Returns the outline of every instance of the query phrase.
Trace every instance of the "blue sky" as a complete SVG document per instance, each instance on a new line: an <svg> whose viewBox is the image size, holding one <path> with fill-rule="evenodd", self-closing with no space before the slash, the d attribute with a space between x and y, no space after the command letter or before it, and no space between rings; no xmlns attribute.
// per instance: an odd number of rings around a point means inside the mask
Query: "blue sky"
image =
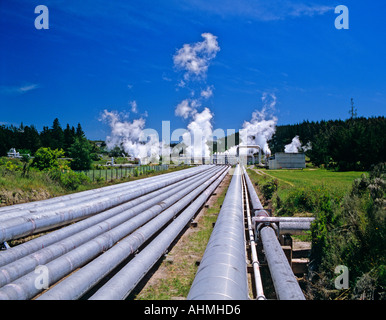
<svg viewBox="0 0 386 320"><path fill-rule="evenodd" d="M189 121L175 114L176 105L210 87L213 93L202 102L201 108L208 107L214 114L212 120L213 128L240 129L245 120L250 120L252 111L262 109L262 96L267 93L276 97L275 113L279 125L297 123L307 119L311 121L348 118L351 97L358 110L358 115L367 117L385 115L386 99L386 26L385 22L386 4L383 0L372 1L270 0L263 1L197 0L140 1L58 0L0 0L0 124L35 124L40 131L43 125L51 126L54 118L58 117L63 127L67 122L75 126L80 121L89 139L104 139L110 128L100 120L103 110L123 112L131 119L144 117L147 127L161 132L161 121L171 121L171 130L187 127ZM174 64L173 57L186 44L192 45L201 41L206 32L217 38L219 50L209 61L204 75L195 79L184 80L184 72ZM334 8L341 3L349 8L349 30L336 30ZM34 26L36 5L46 5L49 10L49 30L37 30ZM137 112L131 111L135 100Z"/></svg>

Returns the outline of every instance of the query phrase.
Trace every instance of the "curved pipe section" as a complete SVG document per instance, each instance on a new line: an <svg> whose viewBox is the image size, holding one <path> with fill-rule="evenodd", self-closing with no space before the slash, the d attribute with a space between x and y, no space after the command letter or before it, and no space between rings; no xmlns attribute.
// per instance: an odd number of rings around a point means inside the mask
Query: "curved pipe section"
<svg viewBox="0 0 386 320"><path fill-rule="evenodd" d="M242 200L241 170L240 165L237 165L213 231L188 296L188 300L248 300L247 268L245 246L245 239L244 218Z"/></svg>

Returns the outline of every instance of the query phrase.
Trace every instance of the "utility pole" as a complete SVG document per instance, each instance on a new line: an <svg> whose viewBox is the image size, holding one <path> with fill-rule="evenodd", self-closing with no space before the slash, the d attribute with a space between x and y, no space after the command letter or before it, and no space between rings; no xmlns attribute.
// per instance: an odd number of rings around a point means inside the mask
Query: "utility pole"
<svg viewBox="0 0 386 320"><path fill-rule="evenodd" d="M357 116L357 110L354 106L354 102L352 97L351 99L351 107L349 111L349 113L351 116L351 118L356 118Z"/></svg>

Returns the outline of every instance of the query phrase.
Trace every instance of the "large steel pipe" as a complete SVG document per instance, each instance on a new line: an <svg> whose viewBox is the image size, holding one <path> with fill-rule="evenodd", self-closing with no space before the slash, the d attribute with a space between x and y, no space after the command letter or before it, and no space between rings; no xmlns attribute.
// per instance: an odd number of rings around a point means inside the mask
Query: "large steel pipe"
<svg viewBox="0 0 386 320"><path fill-rule="evenodd" d="M50 210L50 211L62 208L67 208L74 204L79 205L85 202L88 202L101 196L111 196L118 192L120 192L148 184L152 182L165 180L175 176L178 176L179 172L162 175L133 181L95 189L45 200L5 207L9 209L0 213L0 221L4 221L18 217L39 213ZM186 173L190 170L192 172L198 172L205 169L205 167L198 167L193 170L189 169L184 172ZM51 201L47 203L50 199Z"/></svg>
<svg viewBox="0 0 386 320"><path fill-rule="evenodd" d="M204 177L168 198L167 200L160 202L156 205L122 224L109 231L102 234L54 260L45 265L49 278L49 283L52 284L59 280L64 276L87 263L101 253L112 247L118 241L129 234L142 225L157 215L179 199L204 183L208 179ZM20 278L15 281L0 288L0 299L9 299L13 300L20 299L29 299L39 293L42 289L35 285L36 279L40 276L33 272L30 273Z"/></svg>
<svg viewBox="0 0 386 320"><path fill-rule="evenodd" d="M149 182L152 180L156 180L163 176L170 176L174 175L178 173L178 171L174 172L166 173L152 177L121 183L99 188L70 194L51 198L43 200L35 201L26 203L22 203L9 206L0 207L0 217L7 213L14 212L19 212L25 210L29 210L33 211L39 208L57 205L61 206L61 203L81 198L87 198L95 194L98 194L112 190L116 190L130 186L134 186L140 183L145 180ZM196 168L185 169L185 171L190 170L195 170L199 167L194 167Z"/></svg>
<svg viewBox="0 0 386 320"><path fill-rule="evenodd" d="M38 251L5 266L0 269L0 287L20 277L33 270L39 265L43 265L56 258L64 254L101 234L110 230L133 217L153 206L159 202L164 201L175 194L179 189L188 187L194 180L191 178L173 186L173 188L168 187L161 190L163 192L152 192L151 197L147 196L135 199L131 202L139 203L135 206L122 212L91 226L84 230L66 238L66 239L51 245L44 243L45 247ZM210 174L211 170L209 172L204 174Z"/></svg>
<svg viewBox="0 0 386 320"><path fill-rule="evenodd" d="M305 300L304 295L292 270L277 238L276 232L270 227L263 227L260 231L262 241L265 254L275 289L276 294L279 300Z"/></svg>
<svg viewBox="0 0 386 320"><path fill-rule="evenodd" d="M205 251L195 278L189 293L188 299L193 300L223 300L227 299L238 300L248 300L247 270L245 244L244 218L242 200L241 176L242 172L239 165L237 165L213 231Z"/></svg>
<svg viewBox="0 0 386 320"><path fill-rule="evenodd" d="M180 174L169 179L164 179L160 181L153 181L152 183L143 185L130 191L118 192L112 197L105 196L101 196L94 200L80 205L74 205L68 208L64 208L52 211L44 212L41 214L36 214L19 217L2 222L0 226L0 242L28 235L73 222L95 214L113 207L143 195L171 184L189 177L198 173L195 171L186 173L182 172ZM205 170L211 168L206 166Z"/></svg>
<svg viewBox="0 0 386 320"><path fill-rule="evenodd" d="M102 291L98 291L96 298L100 295L104 295L104 299L118 299L123 298L131 291L132 287L131 283L137 283L147 271L159 258L164 252L168 246L169 241L165 243L162 239L166 236L171 242L189 221L197 210L206 200L224 177L228 170L227 169L218 173L184 198L124 239L107 251L42 295L39 299L51 300L54 299L66 300L79 298L97 283L107 275L130 255L134 253L138 248L168 222L196 196L201 193L201 195L162 232L162 236L159 236L148 245L125 267L115 276L110 281ZM123 287L123 293L115 289L112 297L109 289L111 284L115 287L114 282L119 282L122 289ZM144 255L149 262L146 263L140 258ZM123 273L125 274L123 278L119 275ZM139 264L135 261L140 261ZM203 193L202 191L207 188Z"/></svg>
<svg viewBox="0 0 386 320"><path fill-rule="evenodd" d="M252 183L243 165L243 171L245 179L245 183L246 182L249 195L251 203L252 210L253 208L254 213L258 210L263 210L263 207L256 193Z"/></svg>
<svg viewBox="0 0 386 320"><path fill-rule="evenodd" d="M100 222L104 221L124 211L136 206L141 203L149 200L153 200L146 203L147 207L145 209L154 204L154 198L159 199L158 195L163 195L172 189L179 188L184 184L192 180L201 175L205 175L207 171L198 173L199 174L158 190L154 191L143 196L139 197L108 210L107 210L78 222L49 233L9 249L0 253L0 266L3 266L34 252L35 252L50 245L73 235Z"/></svg>
<svg viewBox="0 0 386 320"><path fill-rule="evenodd" d="M250 248L251 252L252 264L255 283L256 293L256 300L266 300L263 289L261 276L260 269L260 264L258 258L255 240L254 229L252 225L252 222L248 197L248 192L245 180L246 171L244 170L243 190L243 192L245 199L245 208L247 219L248 231Z"/></svg>
<svg viewBox="0 0 386 320"><path fill-rule="evenodd" d="M279 300L306 300L294 274L282 249L277 237L275 230L270 226L266 226L262 225L262 227L259 231L260 237L263 245L265 256L267 260L272 279L275 289L276 294ZM263 209L259 209L257 216L253 218L254 223L267 223L271 221L285 222L290 221L294 222L296 220L289 218L282 218L268 217L268 214ZM250 193L256 193L251 185L247 188L249 188Z"/></svg>

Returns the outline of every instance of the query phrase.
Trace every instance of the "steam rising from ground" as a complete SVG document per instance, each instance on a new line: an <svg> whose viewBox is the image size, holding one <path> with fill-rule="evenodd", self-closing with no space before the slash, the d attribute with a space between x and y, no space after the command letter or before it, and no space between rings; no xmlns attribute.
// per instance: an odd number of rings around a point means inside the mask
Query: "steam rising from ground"
<svg viewBox="0 0 386 320"><path fill-rule="evenodd" d="M183 72L183 78L177 85L181 88L186 88L187 84L192 85L200 85L200 90L190 90L189 96L178 104L175 109L175 115L189 121L187 129L181 132L182 143L185 147L185 156L192 158L210 157L212 148L207 144L213 140L213 133L212 120L214 115L208 107L203 105L209 98L213 96L214 86L206 84L206 78L210 61L215 58L220 49L217 41L217 37L209 33L202 33L203 41L192 44L185 44L177 51L173 58L175 68ZM157 132L151 129L145 129L145 121L142 117L129 121L128 116L104 110L101 119L110 126L111 133L106 140L107 147L111 149L118 145L128 154L139 159L154 162L159 162L161 150L171 150L163 148ZM263 93L262 98L262 109L253 111L251 120L244 122L240 131L240 145L259 145L266 156L271 154L268 142L276 131L277 118L274 114L277 99L274 93ZM216 155L236 155L238 146L233 146L226 151ZM295 137L292 144L288 145L288 150L297 150L297 143L300 139ZM258 152L254 149L240 149L240 155ZM129 103L133 113L138 113L136 100Z"/></svg>
<svg viewBox="0 0 386 320"><path fill-rule="evenodd" d="M185 99L176 106L174 115L191 120L182 136L182 143L186 146L185 153L187 157L201 158L202 157L210 157L210 149L207 143L213 139L211 120L214 115L207 106L199 113L199 109L202 105L204 100L210 98L213 94L213 86L206 86L205 89L200 90L200 96ZM184 44L182 48L177 51L173 58L174 66L178 69L184 71L183 78L178 86L185 87L187 81L201 82L205 80L210 62L216 55L220 48L217 41L217 37L209 33L202 33L204 40L193 44ZM190 92L194 96L194 90Z"/></svg>
<svg viewBox="0 0 386 320"><path fill-rule="evenodd" d="M309 142L305 145L303 147L297 134L292 140L293 141L289 144L285 145L284 153L299 153L299 151L303 151L306 152L306 151L311 149L311 142Z"/></svg>
<svg viewBox="0 0 386 320"><path fill-rule="evenodd" d="M158 134L155 130L149 129L145 129L145 121L142 117L138 119L134 119L133 121L126 120L127 115L122 115L115 111L110 111L104 110L101 120L107 123L111 130L111 134L106 137L106 144L108 149L112 149L116 146L121 147L128 155L142 160L146 159L152 162L159 162L160 144Z"/></svg>
<svg viewBox="0 0 386 320"><path fill-rule="evenodd" d="M277 118L274 114L277 99L275 94L271 93L263 93L262 100L263 106L261 110L262 111L256 110L252 113L252 117L250 121L244 121L243 128L239 131L240 145L259 145L264 154L269 156L271 153L268 143L276 131ZM252 154L258 152L258 149L247 149L239 148L239 154L241 155ZM222 154L235 156L237 153L237 146L233 146Z"/></svg>

